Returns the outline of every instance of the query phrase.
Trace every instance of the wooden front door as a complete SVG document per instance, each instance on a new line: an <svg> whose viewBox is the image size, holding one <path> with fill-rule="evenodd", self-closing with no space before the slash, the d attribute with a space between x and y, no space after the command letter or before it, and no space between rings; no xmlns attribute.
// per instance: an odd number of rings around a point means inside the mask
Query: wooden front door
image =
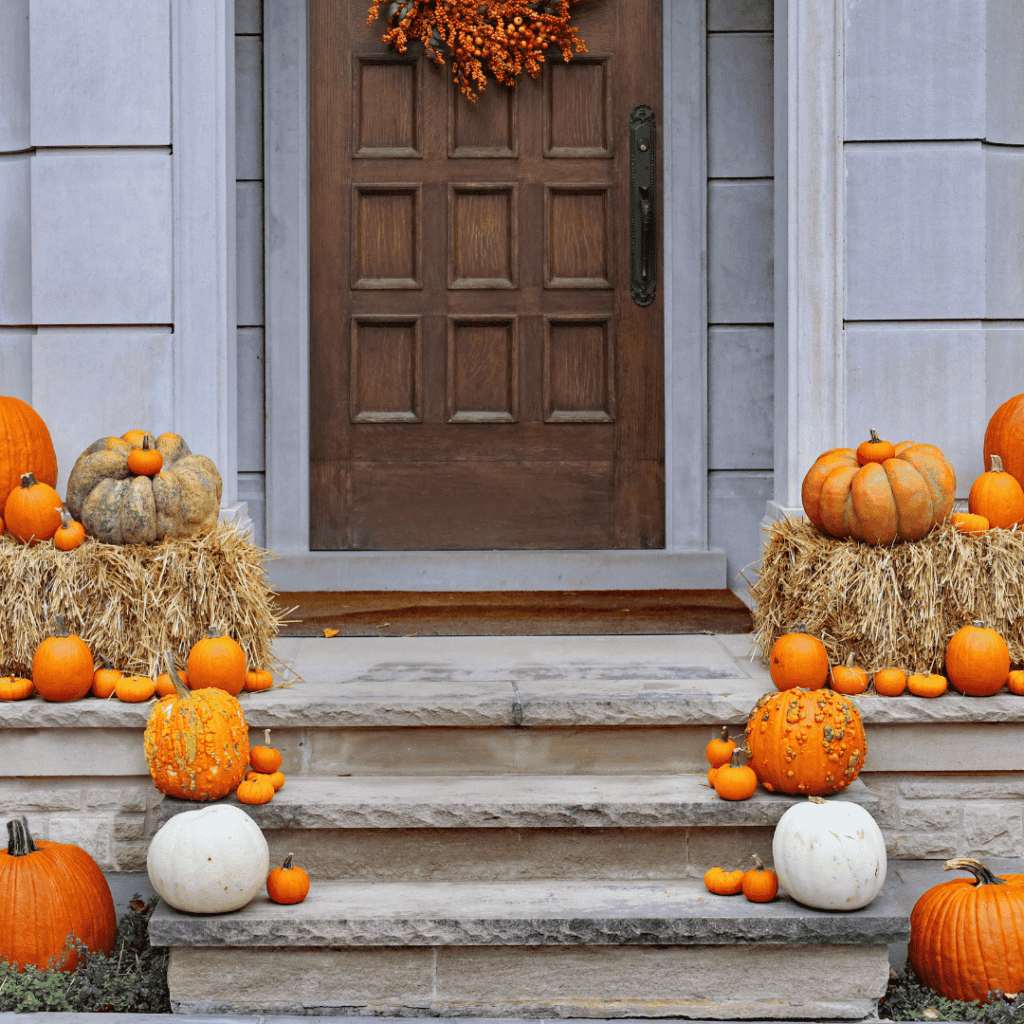
<svg viewBox="0 0 1024 1024"><path fill-rule="evenodd" d="M524 74L510 90L490 81L475 105L460 94L447 67L390 51L381 41L383 18L367 27L365 0L311 0L311 271L310 533L312 549L391 550L656 548L664 546L663 288L649 307L635 305L630 292L629 123L632 108L646 102L661 120L661 0L584 0L571 10L589 51L566 65L556 53L536 81Z"/></svg>

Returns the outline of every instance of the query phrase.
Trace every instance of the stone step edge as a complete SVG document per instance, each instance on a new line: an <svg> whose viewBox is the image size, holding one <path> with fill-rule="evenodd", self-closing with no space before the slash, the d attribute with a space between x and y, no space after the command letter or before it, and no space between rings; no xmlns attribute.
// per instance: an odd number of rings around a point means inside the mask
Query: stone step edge
<svg viewBox="0 0 1024 1024"><path fill-rule="evenodd" d="M749 800L729 801L717 797L702 774L663 774L626 776L571 775L389 776L291 776L268 804L243 804L234 793L206 805L165 795L158 809L161 824L178 814L221 803L244 809L262 829L391 828L592 828L775 826L787 809L805 798L765 792L760 786ZM856 803L874 813L880 801L859 778L831 799Z"/></svg>
<svg viewBox="0 0 1024 1024"><path fill-rule="evenodd" d="M849 912L826 912L803 907L783 893L770 903L751 903L741 895L729 897L710 894L699 880L675 880L634 882L574 882L548 881L477 883L316 882L304 903L279 906L261 892L240 911L206 915L177 912L162 901L150 920L150 940L154 945L178 947L461 946L512 945L886 945L909 938L909 916L884 892L865 908Z"/></svg>
<svg viewBox="0 0 1024 1024"><path fill-rule="evenodd" d="M309 1024L310 1016L278 1014L189 1014L173 1014L170 1024L276 1024ZM168 1014L144 1013L82 1013L60 1012L60 1024L168 1024ZM411 1024L409 1016L373 1016L317 1015L317 1024ZM54 1024L54 1012L0 1012L0 1024ZM595 1024L595 1018L516 1018L504 1016L500 1018L501 1024ZM497 1018L431 1016L431 1024L497 1024ZM658 1018L658 1024L737 1024L737 1020L723 1020L707 1018ZM845 1020L842 1024L889 1024L885 1018L865 1017L860 1020ZM779 1024L779 1020L744 1020L742 1024ZM617 1021L627 1022L631 1020L650 1024L650 1018L616 1017ZM802 1018L800 1024L837 1024L833 1021L809 1021Z"/></svg>

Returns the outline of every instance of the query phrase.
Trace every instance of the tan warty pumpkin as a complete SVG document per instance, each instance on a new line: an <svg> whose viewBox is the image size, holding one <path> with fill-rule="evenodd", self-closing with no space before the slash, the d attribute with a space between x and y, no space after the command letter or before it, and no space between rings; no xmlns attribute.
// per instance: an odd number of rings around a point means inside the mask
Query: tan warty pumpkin
<svg viewBox="0 0 1024 1024"><path fill-rule="evenodd" d="M146 432L132 431L122 437L103 438L90 445L77 460L68 480L66 506L74 518L83 524L87 534L107 543L120 544L151 543L165 539L187 537L204 527L215 525L218 516L223 485L215 464L206 456L192 454L187 444L178 434L164 433L156 439L155 448L163 458L162 469L154 475L136 475L129 467L129 455L142 447Z"/></svg>

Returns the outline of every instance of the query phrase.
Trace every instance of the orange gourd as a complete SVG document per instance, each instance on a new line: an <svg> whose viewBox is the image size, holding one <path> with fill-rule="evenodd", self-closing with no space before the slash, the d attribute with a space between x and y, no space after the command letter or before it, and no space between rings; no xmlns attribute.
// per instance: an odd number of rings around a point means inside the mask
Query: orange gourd
<svg viewBox="0 0 1024 1024"><path fill-rule="evenodd" d="M84 641L76 635L70 634L62 616L57 614L55 633L41 642L34 653L32 665L32 679L38 693L46 700L56 702L66 702L80 699L90 692L94 675L94 663L92 654Z"/></svg>
<svg viewBox="0 0 1024 1024"><path fill-rule="evenodd" d="M971 535L978 535L987 531L990 526L989 520L982 515L967 513L953 513L951 517L952 524L957 531Z"/></svg>
<svg viewBox="0 0 1024 1024"><path fill-rule="evenodd" d="M308 894L310 887L310 881L308 873L303 869L292 864L293 854L289 853L281 867L275 867L268 876L266 884L268 895L272 901L281 904L295 904L303 901Z"/></svg>
<svg viewBox="0 0 1024 1024"><path fill-rule="evenodd" d="M755 867L744 873L742 885L742 890L747 899L754 902L768 902L774 899L778 891L778 879L776 873L765 867L759 856L754 854Z"/></svg>
<svg viewBox="0 0 1024 1024"><path fill-rule="evenodd" d="M237 786L236 795L240 802L253 805L267 803L272 799L275 793L275 789L266 776L256 773L251 773Z"/></svg>
<svg viewBox="0 0 1024 1024"><path fill-rule="evenodd" d="M820 531L837 538L851 537L872 545L889 545L897 540L908 541L921 539L948 516L953 506L956 487L955 472L943 453L935 446L904 441L895 446L895 456L880 462L870 461L862 466L854 450L847 448L832 449L820 456L808 472L802 484L802 503L808 518Z"/></svg>
<svg viewBox="0 0 1024 1024"><path fill-rule="evenodd" d="M831 671L831 687L835 692L847 695L857 695L866 691L869 683L866 670L853 664L855 655L851 652L848 657L845 665L833 667Z"/></svg>
<svg viewBox="0 0 1024 1024"><path fill-rule="evenodd" d="M736 801L749 799L756 790L758 779L754 771L747 765L739 760L743 755L741 750L735 750L729 764L720 766L716 772L713 783L716 794L723 799Z"/></svg>
<svg viewBox="0 0 1024 1024"><path fill-rule="evenodd" d="M58 510L61 524L53 535L53 543L59 550L68 551L73 550L84 543L86 536L84 528L81 523L72 520L66 509L62 505Z"/></svg>
<svg viewBox="0 0 1024 1024"><path fill-rule="evenodd" d="M907 681L907 689L912 695L925 698L937 698L947 691L947 678L939 674L929 673L918 673L910 675Z"/></svg>
<svg viewBox="0 0 1024 1024"><path fill-rule="evenodd" d="M704 883L709 892L721 895L734 895L741 892L745 873L742 869L731 872L727 872L720 867L713 867L704 874Z"/></svg>
<svg viewBox="0 0 1024 1024"><path fill-rule="evenodd" d="M984 466L990 466L991 455L999 455L1005 472L1013 476L1024 488L1024 393L1013 397L1001 404L990 419L986 429L984 440Z"/></svg>
<svg viewBox="0 0 1024 1024"><path fill-rule="evenodd" d="M949 641L946 649L945 668L949 682L960 692L972 696L987 696L996 693L1005 685L1010 669L1010 658L1008 648L1005 641L996 630L988 628L979 620L957 631Z"/></svg>
<svg viewBox="0 0 1024 1024"><path fill-rule="evenodd" d="M861 443L856 450L856 457L859 464L864 465L870 462L881 463L888 459L895 457L896 451L895 446L891 442L879 439L875 430L870 428L870 436L869 440Z"/></svg>
<svg viewBox="0 0 1024 1024"><path fill-rule="evenodd" d="M0 679L0 701L15 701L31 697L34 692L34 685L30 679L3 675Z"/></svg>
<svg viewBox="0 0 1024 1024"><path fill-rule="evenodd" d="M271 773L265 774L265 778L271 783L275 791L279 791L285 784L286 778L283 772L278 770Z"/></svg>
<svg viewBox="0 0 1024 1024"><path fill-rule="evenodd" d="M2 511L9 495L19 484L22 474L31 472L39 482L55 487L58 473L57 461L51 437L44 421L32 407L20 399L12 396L0 396L0 496L0 511Z"/></svg>
<svg viewBox="0 0 1024 1024"><path fill-rule="evenodd" d="M877 693L883 696L899 696L907 689L907 675L903 670L894 668L886 668L874 673L873 684Z"/></svg>
<svg viewBox="0 0 1024 1024"><path fill-rule="evenodd" d="M774 642L769 658L770 675L778 690L782 691L797 687L808 689L818 689L824 686L828 678L829 667L827 652L822 641L806 632L806 626L802 623L793 626L792 631L781 636Z"/></svg>
<svg viewBox="0 0 1024 1024"><path fill-rule="evenodd" d="M156 684L152 678L133 675L131 676L123 676L115 682L114 692L118 699L124 702L139 703L150 699L156 694Z"/></svg>
<svg viewBox="0 0 1024 1024"><path fill-rule="evenodd" d="M249 760L248 728L238 699L216 686L190 692L179 680L175 686L175 694L159 700L150 713L144 736L144 748L147 765L156 787L160 792L183 799L202 801L219 799L234 790L243 779Z"/></svg>
<svg viewBox="0 0 1024 1024"><path fill-rule="evenodd" d="M52 486L38 481L31 472L22 474L20 485L14 488L8 496L4 508L4 517L8 532L20 542L34 545L42 541L51 539L61 525L60 509L62 505L61 499Z"/></svg>
<svg viewBox="0 0 1024 1024"><path fill-rule="evenodd" d="M727 727L722 727L720 736L709 741L705 749L706 760L714 769L729 762L737 745L729 736Z"/></svg>
<svg viewBox="0 0 1024 1024"><path fill-rule="evenodd" d="M265 745L252 747L250 754L250 763L257 772L268 774L278 770L282 762L282 756L279 751L270 745L270 729L264 729Z"/></svg>
<svg viewBox="0 0 1024 1024"><path fill-rule="evenodd" d="M828 689L816 690L794 689L761 697L749 715L745 733L744 753L763 787L770 792L824 796L840 792L854 781L862 768L868 749L860 712L849 698Z"/></svg>
<svg viewBox="0 0 1024 1024"><path fill-rule="evenodd" d="M252 692L259 692L273 687L273 674L268 670L263 669L261 670L248 670L245 675L244 690Z"/></svg>
<svg viewBox="0 0 1024 1024"><path fill-rule="evenodd" d="M187 661L187 674L190 687L194 690L217 686L235 697L241 692L245 683L246 663L244 651L234 639L224 634L216 627L210 627L207 638L198 641L191 649Z"/></svg>

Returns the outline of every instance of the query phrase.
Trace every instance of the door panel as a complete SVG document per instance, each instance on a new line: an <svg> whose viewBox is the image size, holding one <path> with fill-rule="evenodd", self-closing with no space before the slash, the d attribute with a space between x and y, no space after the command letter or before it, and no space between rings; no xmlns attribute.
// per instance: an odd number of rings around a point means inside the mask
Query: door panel
<svg viewBox="0 0 1024 1024"><path fill-rule="evenodd" d="M365 26L365 4L311 0L311 547L384 550L659 547L664 545L664 441L662 308L660 298L646 309L634 305L629 294L628 125L631 108L643 102L660 109L660 5L658 0L586 0L572 10L590 52L566 64L556 57L536 82L523 75L512 90L491 82L474 105L460 94L447 68L390 52L380 40L384 21Z"/></svg>

